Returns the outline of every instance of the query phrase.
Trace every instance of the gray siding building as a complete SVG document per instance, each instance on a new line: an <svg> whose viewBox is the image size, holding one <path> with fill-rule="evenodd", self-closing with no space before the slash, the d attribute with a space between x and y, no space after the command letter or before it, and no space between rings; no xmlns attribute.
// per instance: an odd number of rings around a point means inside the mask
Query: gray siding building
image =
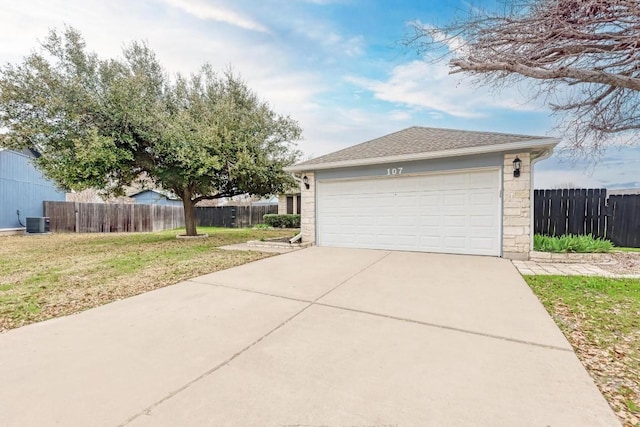
<svg viewBox="0 0 640 427"><path fill-rule="evenodd" d="M43 217L43 201L65 201L65 191L57 188L55 184L45 178L32 162L36 154L28 150L18 152L0 148L0 229L22 228L18 219L17 211L20 211L20 219L24 225L26 217Z"/></svg>
<svg viewBox="0 0 640 427"><path fill-rule="evenodd" d="M169 206L183 206L182 201L174 195L167 193L162 193L158 191L152 190L145 190L128 196L134 199L136 204L153 204Z"/></svg>

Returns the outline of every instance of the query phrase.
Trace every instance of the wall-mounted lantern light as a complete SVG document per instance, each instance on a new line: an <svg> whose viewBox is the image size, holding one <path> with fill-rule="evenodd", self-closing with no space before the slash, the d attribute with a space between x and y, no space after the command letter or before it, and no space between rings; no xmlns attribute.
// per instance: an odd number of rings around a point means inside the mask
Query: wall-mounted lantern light
<svg viewBox="0 0 640 427"><path fill-rule="evenodd" d="M520 176L521 163L522 163L520 159L516 156L516 157L513 161L513 176L517 178L518 177Z"/></svg>
<svg viewBox="0 0 640 427"><path fill-rule="evenodd" d="M310 189L309 178L305 175L302 180L304 184L306 189Z"/></svg>

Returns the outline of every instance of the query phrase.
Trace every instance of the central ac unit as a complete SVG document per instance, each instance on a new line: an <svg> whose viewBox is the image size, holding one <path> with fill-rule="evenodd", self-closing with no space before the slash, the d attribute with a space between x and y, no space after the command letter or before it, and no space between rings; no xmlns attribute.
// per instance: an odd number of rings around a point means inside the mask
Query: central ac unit
<svg viewBox="0 0 640 427"><path fill-rule="evenodd" d="M26 233L46 233L50 232L50 217L26 217Z"/></svg>

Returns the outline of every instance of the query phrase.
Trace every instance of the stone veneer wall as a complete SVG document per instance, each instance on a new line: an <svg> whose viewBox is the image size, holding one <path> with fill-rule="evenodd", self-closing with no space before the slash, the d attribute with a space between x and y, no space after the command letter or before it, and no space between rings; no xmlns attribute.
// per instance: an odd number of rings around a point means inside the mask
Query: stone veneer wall
<svg viewBox="0 0 640 427"><path fill-rule="evenodd" d="M309 181L310 186L309 190L305 188L304 184L301 184L301 222L302 242L315 244L315 217L316 213L315 200L315 181L313 172L303 172L300 176L307 176Z"/></svg>
<svg viewBox="0 0 640 427"><path fill-rule="evenodd" d="M287 213L287 195L285 194L280 194L278 197L278 214L282 215Z"/></svg>
<svg viewBox="0 0 640 427"><path fill-rule="evenodd" d="M532 179L530 159L530 153L504 154L503 181L503 257L513 259L528 259L531 248L531 217L532 213L531 204L531 195ZM516 179L513 175L513 161L516 156L522 161L520 176Z"/></svg>

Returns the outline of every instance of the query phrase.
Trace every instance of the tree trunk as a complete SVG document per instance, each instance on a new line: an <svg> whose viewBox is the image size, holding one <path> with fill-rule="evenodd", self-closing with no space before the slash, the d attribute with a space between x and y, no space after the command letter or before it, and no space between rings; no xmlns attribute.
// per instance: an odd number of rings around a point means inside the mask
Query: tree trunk
<svg viewBox="0 0 640 427"><path fill-rule="evenodd" d="M189 196L182 199L183 201L184 213L186 229L186 236L197 236L196 224L195 205Z"/></svg>

